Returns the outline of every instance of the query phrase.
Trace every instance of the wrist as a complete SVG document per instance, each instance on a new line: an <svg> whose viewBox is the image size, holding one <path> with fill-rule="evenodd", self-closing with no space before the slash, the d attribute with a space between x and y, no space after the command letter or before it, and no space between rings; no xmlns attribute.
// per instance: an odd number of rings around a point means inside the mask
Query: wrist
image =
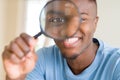
<svg viewBox="0 0 120 80"><path fill-rule="evenodd" d="M9 78L6 74L6 80L25 80L26 75L24 75L16 79L13 79Z"/></svg>

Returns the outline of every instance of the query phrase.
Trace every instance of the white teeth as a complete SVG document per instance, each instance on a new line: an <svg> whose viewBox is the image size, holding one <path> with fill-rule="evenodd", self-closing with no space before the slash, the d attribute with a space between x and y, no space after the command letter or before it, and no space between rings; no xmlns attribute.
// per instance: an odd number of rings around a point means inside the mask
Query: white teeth
<svg viewBox="0 0 120 80"><path fill-rule="evenodd" d="M77 38L68 38L70 39L66 39L65 42L69 43L73 43L77 41L79 39Z"/></svg>

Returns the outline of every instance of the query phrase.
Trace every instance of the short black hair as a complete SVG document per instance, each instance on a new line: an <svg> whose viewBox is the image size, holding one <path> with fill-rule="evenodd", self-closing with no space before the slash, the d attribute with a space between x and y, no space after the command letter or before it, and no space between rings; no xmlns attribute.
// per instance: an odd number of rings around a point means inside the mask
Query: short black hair
<svg viewBox="0 0 120 80"><path fill-rule="evenodd" d="M94 2L97 7L97 1L95 0L89 0L90 2Z"/></svg>
<svg viewBox="0 0 120 80"><path fill-rule="evenodd" d="M95 4L96 8L96 16L97 14L97 0L88 0L89 2Z"/></svg>
<svg viewBox="0 0 120 80"><path fill-rule="evenodd" d="M95 4L97 8L97 1L95 0L88 0L88 1L95 3ZM48 0L48 2L51 1L56 1L54 0Z"/></svg>

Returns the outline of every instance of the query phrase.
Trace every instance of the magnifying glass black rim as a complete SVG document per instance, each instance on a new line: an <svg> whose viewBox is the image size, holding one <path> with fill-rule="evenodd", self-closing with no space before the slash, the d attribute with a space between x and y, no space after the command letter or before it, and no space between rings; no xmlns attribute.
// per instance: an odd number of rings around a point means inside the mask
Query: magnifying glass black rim
<svg viewBox="0 0 120 80"><path fill-rule="evenodd" d="M55 1L67 1L73 4L76 8L78 12L79 15L80 13L80 12L78 8L75 3L74 3L70 0L52 0L48 2L47 2L43 8L42 9L40 13L39 19L41 32L40 31L40 35L43 34L48 37L56 40L62 40L66 38L61 39L63 38L55 38L52 36L51 36L45 32L44 31L41 24L42 21L41 20L42 13L47 6L49 4ZM75 31L75 33L76 33L76 32ZM73 33L73 35L74 35L74 34ZM72 37L72 36L71 35L71 37Z"/></svg>

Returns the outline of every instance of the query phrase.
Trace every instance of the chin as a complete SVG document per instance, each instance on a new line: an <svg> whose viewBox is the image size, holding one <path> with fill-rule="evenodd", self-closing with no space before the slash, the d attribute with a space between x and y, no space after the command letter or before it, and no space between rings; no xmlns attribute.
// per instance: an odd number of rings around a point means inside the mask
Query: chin
<svg viewBox="0 0 120 80"><path fill-rule="evenodd" d="M80 54L81 53L77 54L79 53L75 53L73 54L68 56L68 55L64 53L62 54L64 58L72 60L76 59Z"/></svg>

